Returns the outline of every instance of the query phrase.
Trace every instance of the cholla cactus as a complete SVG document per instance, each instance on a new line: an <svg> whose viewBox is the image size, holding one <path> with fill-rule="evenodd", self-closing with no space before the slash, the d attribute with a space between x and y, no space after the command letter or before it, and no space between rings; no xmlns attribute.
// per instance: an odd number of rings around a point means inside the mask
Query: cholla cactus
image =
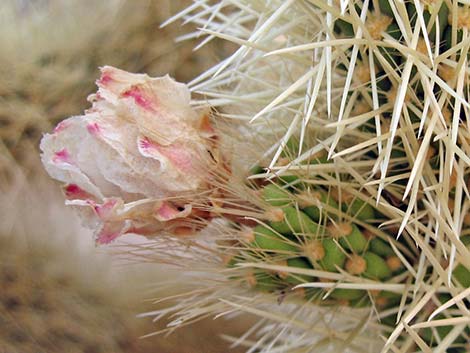
<svg viewBox="0 0 470 353"><path fill-rule="evenodd" d="M235 343L250 345L249 351L277 352L340 351L466 351L469 334L467 300L470 274L467 170L469 165L467 67L468 6L454 1L404 3L397 0L368 2L289 0L285 1L223 1L210 5L200 0L177 17L203 24L204 43L218 37L241 46L229 57L191 82L188 87L207 98L200 103L219 109L219 120L230 120L229 136L220 131L225 147L232 142L234 151L221 151L233 166L217 185L224 191L204 205L214 221L194 238L156 238L153 247L158 261L177 263L191 273L194 290L186 294L175 307L149 314L158 316L171 312L177 314L173 327L209 315L244 311L260 316L260 321Z"/></svg>

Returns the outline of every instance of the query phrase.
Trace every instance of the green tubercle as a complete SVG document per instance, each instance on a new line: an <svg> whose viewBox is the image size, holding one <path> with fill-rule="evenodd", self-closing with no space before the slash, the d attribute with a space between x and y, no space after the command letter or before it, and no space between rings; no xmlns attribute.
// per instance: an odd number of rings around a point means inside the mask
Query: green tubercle
<svg viewBox="0 0 470 353"><path fill-rule="evenodd" d="M290 197L290 193L278 185L274 184L270 184L265 186L262 190L262 196L265 201L271 205L276 207L288 205L291 201Z"/></svg>
<svg viewBox="0 0 470 353"><path fill-rule="evenodd" d="M343 203L342 206L343 211L346 212L354 218L356 218L362 221L373 220L375 219L375 212L373 207L369 204L358 198L356 198L349 203Z"/></svg>
<svg viewBox="0 0 470 353"><path fill-rule="evenodd" d="M385 260L379 256L371 252L367 252L362 256L365 260L367 265L367 269L364 273L365 276L375 279L382 280L388 278L392 276L392 271L388 266Z"/></svg>
<svg viewBox="0 0 470 353"><path fill-rule="evenodd" d="M293 156L297 155L297 154L299 150L299 142L296 138L292 137L286 142L286 143L281 153L281 157L285 157L290 158Z"/></svg>
<svg viewBox="0 0 470 353"><path fill-rule="evenodd" d="M363 291L363 296L355 300L351 300L350 303L350 307L355 308L362 308L371 306L371 304L369 296Z"/></svg>
<svg viewBox="0 0 470 353"><path fill-rule="evenodd" d="M322 260L319 261L321 268L326 271L333 272L338 272L337 267L343 268L346 258L345 254L341 248L333 239L329 238L322 239L322 243L324 250L325 254Z"/></svg>
<svg viewBox="0 0 470 353"><path fill-rule="evenodd" d="M339 240L340 244L345 248L355 253L362 253L367 250L368 246L368 242L366 238L355 224L344 222L342 223L332 224L328 226L328 230L333 237Z"/></svg>
<svg viewBox="0 0 470 353"><path fill-rule="evenodd" d="M383 240L379 238L375 237L370 240L370 242L369 247L372 252L380 256L386 257L395 255L395 254L392 248Z"/></svg>
<svg viewBox="0 0 470 353"><path fill-rule="evenodd" d="M239 255L235 255L230 257L225 261L226 265L228 268L232 268L236 267L236 266L239 262L243 261L243 258Z"/></svg>
<svg viewBox="0 0 470 353"><path fill-rule="evenodd" d="M425 328L419 331L419 333L422 338L428 342L436 342L436 338L431 328ZM439 326L435 328L435 331L441 340L445 338L449 333L452 329L454 327L450 325L448 326ZM447 318L443 315L437 315L435 319L437 320L441 319L445 319Z"/></svg>
<svg viewBox="0 0 470 353"><path fill-rule="evenodd" d="M267 228L263 226L259 225L254 228L253 233L253 238L251 244L258 249L269 251L278 252L297 252L299 251L297 246L291 244L288 240L284 239L278 234Z"/></svg>
<svg viewBox="0 0 470 353"><path fill-rule="evenodd" d="M351 194L346 191L342 190L340 199L338 190L332 189L332 195L338 202L341 201L341 209L353 218L365 222L375 220L376 216L374 207L368 203L357 197Z"/></svg>
<svg viewBox="0 0 470 353"><path fill-rule="evenodd" d="M283 207L282 210L284 214L284 220L276 222L270 222L271 227L278 232L282 234L289 235L296 233L300 233L307 234L313 236L319 233L320 227L317 223L313 222L305 213L293 207Z"/></svg>
<svg viewBox="0 0 470 353"><path fill-rule="evenodd" d="M298 185L298 183L296 183L299 179L299 177L295 175L283 175L278 177L279 181L280 181L279 184L284 185L289 184L287 185L291 186L295 184Z"/></svg>
<svg viewBox="0 0 470 353"><path fill-rule="evenodd" d="M352 37L354 34L354 29L351 23L339 19L335 21L335 31L341 33L346 37Z"/></svg>

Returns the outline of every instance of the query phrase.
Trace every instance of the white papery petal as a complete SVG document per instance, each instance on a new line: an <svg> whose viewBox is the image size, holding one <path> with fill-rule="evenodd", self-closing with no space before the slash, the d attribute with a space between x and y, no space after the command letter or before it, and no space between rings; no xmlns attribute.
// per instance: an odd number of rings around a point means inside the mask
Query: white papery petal
<svg viewBox="0 0 470 353"><path fill-rule="evenodd" d="M76 157L80 149L81 143L89 138L86 129L84 129L85 121L82 116L76 116L66 120L62 128L51 134L47 134L41 139L40 148L42 152L41 158L46 170L51 177L65 183L71 183L76 184L82 189L102 199L103 195L100 190L77 164ZM69 156L68 161L60 161L56 155L62 151L66 151Z"/></svg>

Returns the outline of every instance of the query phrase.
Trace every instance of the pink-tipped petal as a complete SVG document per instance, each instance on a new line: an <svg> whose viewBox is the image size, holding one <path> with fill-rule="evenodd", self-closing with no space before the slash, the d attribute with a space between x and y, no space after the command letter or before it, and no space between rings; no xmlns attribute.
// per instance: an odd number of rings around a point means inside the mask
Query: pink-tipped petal
<svg viewBox="0 0 470 353"><path fill-rule="evenodd" d="M59 122L57 126L54 128L53 132L55 133L59 133L66 129L69 125L70 124L66 121L68 120L64 120L64 121Z"/></svg>
<svg viewBox="0 0 470 353"><path fill-rule="evenodd" d="M113 81L113 78L110 72L106 70L105 69L102 73L101 77L96 82L98 86L106 86L110 85Z"/></svg>

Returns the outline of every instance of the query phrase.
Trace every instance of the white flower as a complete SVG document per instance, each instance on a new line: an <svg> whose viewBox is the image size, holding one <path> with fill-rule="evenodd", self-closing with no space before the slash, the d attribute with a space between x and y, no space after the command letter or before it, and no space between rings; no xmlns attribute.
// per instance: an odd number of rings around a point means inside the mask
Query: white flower
<svg viewBox="0 0 470 353"><path fill-rule="evenodd" d="M186 86L168 77L151 78L144 74L133 74L111 67L103 67L101 78L96 82L100 90L89 98L93 105L84 115L72 117L60 123L51 134L46 134L41 141L42 159L45 168L52 177L66 184L65 189L69 204L82 207L84 215L90 226L97 228L97 242L106 243L125 233L151 234L162 229L174 232L189 228L194 230L197 218L207 217L206 212L195 209L193 203L198 195L210 192L212 176L219 163L217 159L217 139L208 119L207 112L199 112L190 107L190 93Z"/></svg>

